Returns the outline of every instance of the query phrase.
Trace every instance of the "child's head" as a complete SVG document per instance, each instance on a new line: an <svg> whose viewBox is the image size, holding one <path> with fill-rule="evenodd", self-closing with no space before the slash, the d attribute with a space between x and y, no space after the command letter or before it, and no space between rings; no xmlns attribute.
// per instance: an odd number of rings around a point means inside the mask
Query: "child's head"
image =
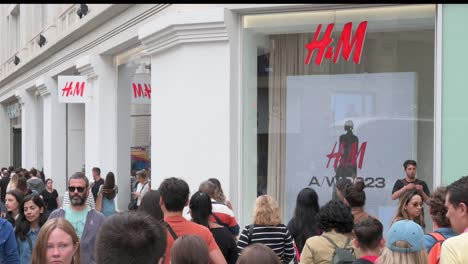
<svg viewBox="0 0 468 264"><path fill-rule="evenodd" d="M373 218L370 218L363 220L356 224L353 231L357 239L355 241L355 246L359 248L363 251L374 251L384 247L385 245L385 241L383 237L383 226L381 222L377 219Z"/></svg>

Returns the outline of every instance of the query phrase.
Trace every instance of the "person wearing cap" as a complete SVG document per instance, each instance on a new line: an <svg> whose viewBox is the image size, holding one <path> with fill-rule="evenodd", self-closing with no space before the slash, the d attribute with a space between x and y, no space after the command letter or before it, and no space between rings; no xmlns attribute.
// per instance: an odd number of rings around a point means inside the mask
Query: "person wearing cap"
<svg viewBox="0 0 468 264"><path fill-rule="evenodd" d="M443 242L440 259L440 264L455 264L468 263L468 188L468 176L464 176L451 184L447 188L447 192L445 201L445 205L447 208L447 213L446 215L449 219L453 230L460 235L449 238Z"/></svg>
<svg viewBox="0 0 468 264"><path fill-rule="evenodd" d="M428 257L424 245L424 233L422 229L418 224L411 220L400 220L393 224L388 232L386 245L380 257L377 259L376 264L393 264L397 263L404 264L428 264Z"/></svg>

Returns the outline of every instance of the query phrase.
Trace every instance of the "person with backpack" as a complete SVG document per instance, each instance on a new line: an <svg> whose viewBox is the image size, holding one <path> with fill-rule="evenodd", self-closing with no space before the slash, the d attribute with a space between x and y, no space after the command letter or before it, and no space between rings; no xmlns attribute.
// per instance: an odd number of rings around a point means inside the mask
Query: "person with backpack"
<svg viewBox="0 0 468 264"><path fill-rule="evenodd" d="M383 226L381 222L377 219L373 218L368 218L361 221L355 225L353 232L356 238L353 242L355 246L361 250L362 256L352 263L355 264L371 264L375 263L380 254L381 250L385 247L385 240L383 237Z"/></svg>
<svg viewBox="0 0 468 264"><path fill-rule="evenodd" d="M381 256L377 259L376 264L428 264L428 257L424 245L423 236L424 238L424 233L420 225L411 220L400 220L392 224L387 234L386 246L382 252Z"/></svg>
<svg viewBox="0 0 468 264"><path fill-rule="evenodd" d="M424 241L425 247L428 253L429 259L429 264L435 264L439 263L439 260L442 243L448 238L456 236L456 234L451 227L450 220L446 217L447 211L445 205L446 187L438 187L433 193L432 191L429 201L429 212L432 219L433 220L434 232L424 235Z"/></svg>
<svg viewBox="0 0 468 264"><path fill-rule="evenodd" d="M340 201L335 200L331 200L322 207L319 212L319 219L320 217L319 228L324 232L319 236L314 236L307 239L300 258L300 264L335 264L339 263L343 264L348 263L350 264L361 256L361 252L357 249L351 241L352 239L352 231L354 226L353 221L353 216L351 212L351 208Z"/></svg>

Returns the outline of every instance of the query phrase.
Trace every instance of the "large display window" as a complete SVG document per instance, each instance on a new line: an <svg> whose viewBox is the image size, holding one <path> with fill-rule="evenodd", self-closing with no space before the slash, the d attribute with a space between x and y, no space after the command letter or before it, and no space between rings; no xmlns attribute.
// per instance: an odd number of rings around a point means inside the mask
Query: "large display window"
<svg viewBox="0 0 468 264"><path fill-rule="evenodd" d="M295 204L297 193L307 185L318 192L321 205L331 199L336 178L345 175L354 179L360 178L365 181L367 198L366 209L369 213L378 217L387 228L390 223L398 201L391 200L391 191L396 180L405 177L403 162L409 158L417 161L417 177L432 187L434 172L434 103L435 5L404 5L271 14L247 15L243 17L243 179L242 185L247 193L253 192L257 195L268 193L278 198L285 222L291 218ZM344 140L351 140L350 148L344 152L339 150ZM353 126L352 135L345 131L345 124ZM251 206L245 202L245 215L249 215Z"/></svg>

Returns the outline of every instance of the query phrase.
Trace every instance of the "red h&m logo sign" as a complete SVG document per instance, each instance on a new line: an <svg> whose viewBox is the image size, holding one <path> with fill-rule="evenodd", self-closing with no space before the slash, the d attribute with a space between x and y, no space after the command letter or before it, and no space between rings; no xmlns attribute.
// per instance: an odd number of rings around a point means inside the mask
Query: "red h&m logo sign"
<svg viewBox="0 0 468 264"><path fill-rule="evenodd" d="M333 63L337 63L340 53L345 60L349 61L351 52L354 48L353 60L355 64L359 64L361 57L363 47L367 28L367 21L362 21L359 25L353 37L352 36L352 23L350 22L345 24L341 33L341 35L335 48L331 45L333 41L332 34L334 26L334 23L329 24L326 29L325 32L320 40L318 38L321 32L322 24L319 24L312 40L312 41L304 46L309 50L305 60L305 64L309 64L312 58L313 52L317 50L314 62L318 65L321 65L324 55L326 59L332 59Z"/></svg>
<svg viewBox="0 0 468 264"><path fill-rule="evenodd" d="M89 99L89 89L86 76L58 76L58 92L59 102L66 103L86 103Z"/></svg>
<svg viewBox="0 0 468 264"><path fill-rule="evenodd" d="M151 83L151 75L148 73L135 73L131 81L132 81L131 90L131 103L136 104L151 104L151 93L152 91L150 83Z"/></svg>
<svg viewBox="0 0 468 264"><path fill-rule="evenodd" d="M140 98L145 98L151 99L151 88L150 84L144 83L145 84L137 83L132 83L133 92L133 96L135 99Z"/></svg>
<svg viewBox="0 0 468 264"><path fill-rule="evenodd" d="M62 94L61 96L69 97L70 96L78 96L82 97L84 92L85 84L87 83L83 82L77 82L75 84L71 81L70 82L66 82L65 86L62 89Z"/></svg>

